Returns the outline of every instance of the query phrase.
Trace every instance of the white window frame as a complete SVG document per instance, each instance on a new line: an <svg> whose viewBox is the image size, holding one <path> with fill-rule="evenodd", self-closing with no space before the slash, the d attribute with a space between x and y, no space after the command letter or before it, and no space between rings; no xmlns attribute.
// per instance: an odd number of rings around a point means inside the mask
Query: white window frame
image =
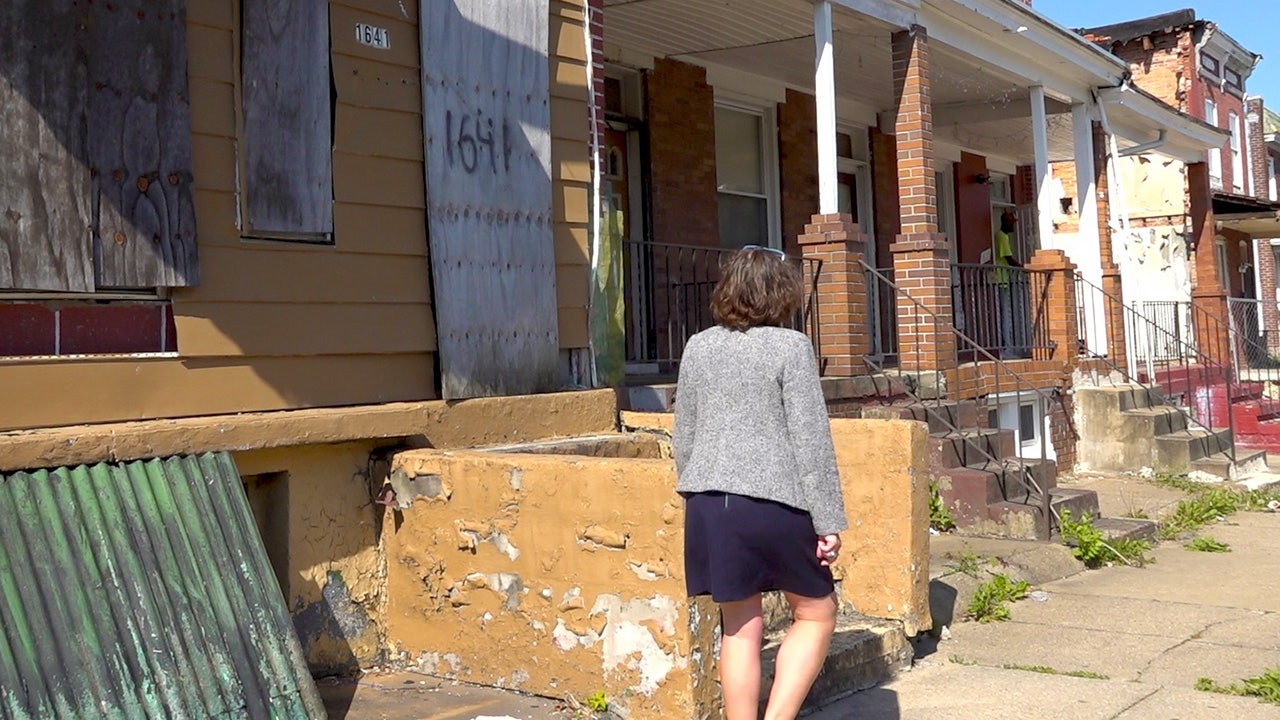
<svg viewBox="0 0 1280 720"><path fill-rule="evenodd" d="M759 116L761 120L761 153L763 193L759 194L717 190L717 194L726 194L766 200L766 216L768 224L768 243L770 247L782 248L779 182L779 157L778 153L776 104L716 89L714 107Z"/></svg>
<svg viewBox="0 0 1280 720"><path fill-rule="evenodd" d="M1223 189L1222 176L1222 148L1216 148L1208 151L1208 168L1211 188L1218 190ZM1215 127L1219 126L1217 103L1213 100L1206 97L1204 107L1205 121Z"/></svg>
<svg viewBox="0 0 1280 720"><path fill-rule="evenodd" d="M1275 156L1268 154L1268 196L1270 200L1274 201L1278 199L1277 192L1277 162Z"/></svg>
<svg viewBox="0 0 1280 720"><path fill-rule="evenodd" d="M1232 184L1233 191L1243 194L1245 185L1244 181L1245 171L1242 149L1243 133L1240 116L1231 110L1228 114L1232 168L1233 173Z"/></svg>
<svg viewBox="0 0 1280 720"><path fill-rule="evenodd" d="M1056 450L1053 444L1050 424L1051 418L1039 393L1027 391L987 395L988 419L993 411L997 420L996 427L1012 430L1021 456L1025 458L1032 458L1039 455L1041 438L1043 432L1046 460L1056 460ZM1037 434L1029 438L1022 437L1021 428L1021 412L1023 407L1031 407L1034 418L1033 423Z"/></svg>

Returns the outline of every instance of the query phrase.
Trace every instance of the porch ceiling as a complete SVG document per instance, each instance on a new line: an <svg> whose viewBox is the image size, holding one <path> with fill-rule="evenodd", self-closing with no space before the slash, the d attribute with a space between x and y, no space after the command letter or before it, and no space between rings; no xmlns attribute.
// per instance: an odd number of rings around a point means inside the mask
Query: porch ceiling
<svg viewBox="0 0 1280 720"><path fill-rule="evenodd" d="M814 39L812 3L801 0L605 0L605 45L645 55L726 67L811 93L814 87ZM935 138L978 154L1001 157L1022 164L1034 159L1029 89L1004 70L984 64L935 40L931 44ZM876 112L892 111L895 101L892 73L891 36L896 27L837 7L833 15L837 97ZM1072 159L1073 140L1069 108L1052 101L1049 106L1049 157L1054 161Z"/></svg>

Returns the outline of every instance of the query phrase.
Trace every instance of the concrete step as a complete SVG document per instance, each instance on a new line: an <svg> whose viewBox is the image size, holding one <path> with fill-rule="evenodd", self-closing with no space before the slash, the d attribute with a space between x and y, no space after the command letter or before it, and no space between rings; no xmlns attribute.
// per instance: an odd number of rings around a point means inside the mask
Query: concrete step
<svg viewBox="0 0 1280 720"><path fill-rule="evenodd" d="M958 432L936 433L930 436L931 464L935 469L982 465L994 459L1004 458L1013 454L1014 436L1013 430L980 428L962 429Z"/></svg>
<svg viewBox="0 0 1280 720"><path fill-rule="evenodd" d="M1034 495L1034 488L1025 480L1024 469L1028 470L1040 488L1056 488L1056 465L1053 461L1008 459L994 462L989 461L974 465L934 470L934 475L939 481L941 496L951 511L953 521L959 526L966 526L986 521L989 517L988 507L993 504L1006 501L1026 502Z"/></svg>
<svg viewBox="0 0 1280 720"><path fill-rule="evenodd" d="M1121 415L1126 421L1134 424L1136 429L1140 427L1139 432L1152 436L1162 435L1187 429L1189 422L1188 417L1183 411L1176 407L1168 405L1157 405L1149 407L1122 411Z"/></svg>
<svg viewBox="0 0 1280 720"><path fill-rule="evenodd" d="M1164 397L1161 390L1158 386L1145 386L1134 384L1123 384L1119 385L1076 388L1077 396L1082 395L1088 398L1091 403L1099 403L1113 410L1122 411L1146 408L1164 403Z"/></svg>
<svg viewBox="0 0 1280 720"><path fill-rule="evenodd" d="M1234 462L1230 454L1224 451L1194 460L1189 465L1190 470L1202 472L1228 480L1233 480L1248 474L1266 469L1266 450L1251 450L1236 446Z"/></svg>
<svg viewBox="0 0 1280 720"><path fill-rule="evenodd" d="M988 519L982 523L975 524L967 528L957 528L957 534L990 536L1029 540L1049 540L1056 528L1052 518L1044 516L1040 495L1034 495L1024 502L1006 501L991 504L988 508ZM1049 490L1052 514L1060 514L1067 509L1076 517L1086 514L1095 517L1099 516L1097 493L1092 490L1056 487Z"/></svg>
<svg viewBox="0 0 1280 720"><path fill-rule="evenodd" d="M1131 539L1154 540L1159 523L1152 520L1137 518L1095 518L1092 525L1101 532L1106 540L1110 541Z"/></svg>
<svg viewBox="0 0 1280 720"><path fill-rule="evenodd" d="M906 419L926 422L931 434L952 432L952 428L961 429L981 427L985 425L985 417L979 418L976 402L971 400L940 400L921 403L901 403L879 406L868 406L863 408L861 417L871 419Z"/></svg>
<svg viewBox="0 0 1280 720"><path fill-rule="evenodd" d="M1229 429L1208 429L1193 427L1182 430L1156 436L1156 455L1157 469L1181 472L1191 469L1195 461L1223 453L1232 447L1232 435Z"/></svg>
<svg viewBox="0 0 1280 720"><path fill-rule="evenodd" d="M806 713L830 704L859 691L870 689L891 679L899 672L910 669L914 650L900 624L842 612L837 622L837 628L821 672L812 687L801 710ZM767 635L762 657L761 714L765 709L775 670L777 653L783 636L778 632Z"/></svg>

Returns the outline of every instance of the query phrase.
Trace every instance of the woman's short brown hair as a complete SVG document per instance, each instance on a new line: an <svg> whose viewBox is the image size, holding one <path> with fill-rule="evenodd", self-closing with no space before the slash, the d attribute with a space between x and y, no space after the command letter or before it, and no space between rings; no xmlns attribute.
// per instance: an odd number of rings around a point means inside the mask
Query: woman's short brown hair
<svg viewBox="0 0 1280 720"><path fill-rule="evenodd" d="M721 269L721 277L713 292L711 306L713 317L720 325L739 331L762 325L783 325L793 317L803 303L803 281L799 266L777 251L764 248L745 248L728 257Z"/></svg>

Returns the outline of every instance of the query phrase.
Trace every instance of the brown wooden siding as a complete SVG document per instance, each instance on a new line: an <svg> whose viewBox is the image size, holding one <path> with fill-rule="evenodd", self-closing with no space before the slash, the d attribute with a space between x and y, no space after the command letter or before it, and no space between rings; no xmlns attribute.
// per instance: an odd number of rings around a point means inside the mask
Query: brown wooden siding
<svg viewBox="0 0 1280 720"><path fill-rule="evenodd" d="M332 65L337 95L334 120L334 246L242 240L237 223L236 3L232 0L189 0L188 19L195 191L202 278L200 286L173 292L180 358L0 361L0 385L7 399L0 430L150 418L435 399L435 333L427 252L417 4L385 0L334 0L331 4ZM590 170L587 68L583 0L551 0L552 153L560 347L587 347ZM389 29L392 49L383 52L354 42L356 21Z"/></svg>

